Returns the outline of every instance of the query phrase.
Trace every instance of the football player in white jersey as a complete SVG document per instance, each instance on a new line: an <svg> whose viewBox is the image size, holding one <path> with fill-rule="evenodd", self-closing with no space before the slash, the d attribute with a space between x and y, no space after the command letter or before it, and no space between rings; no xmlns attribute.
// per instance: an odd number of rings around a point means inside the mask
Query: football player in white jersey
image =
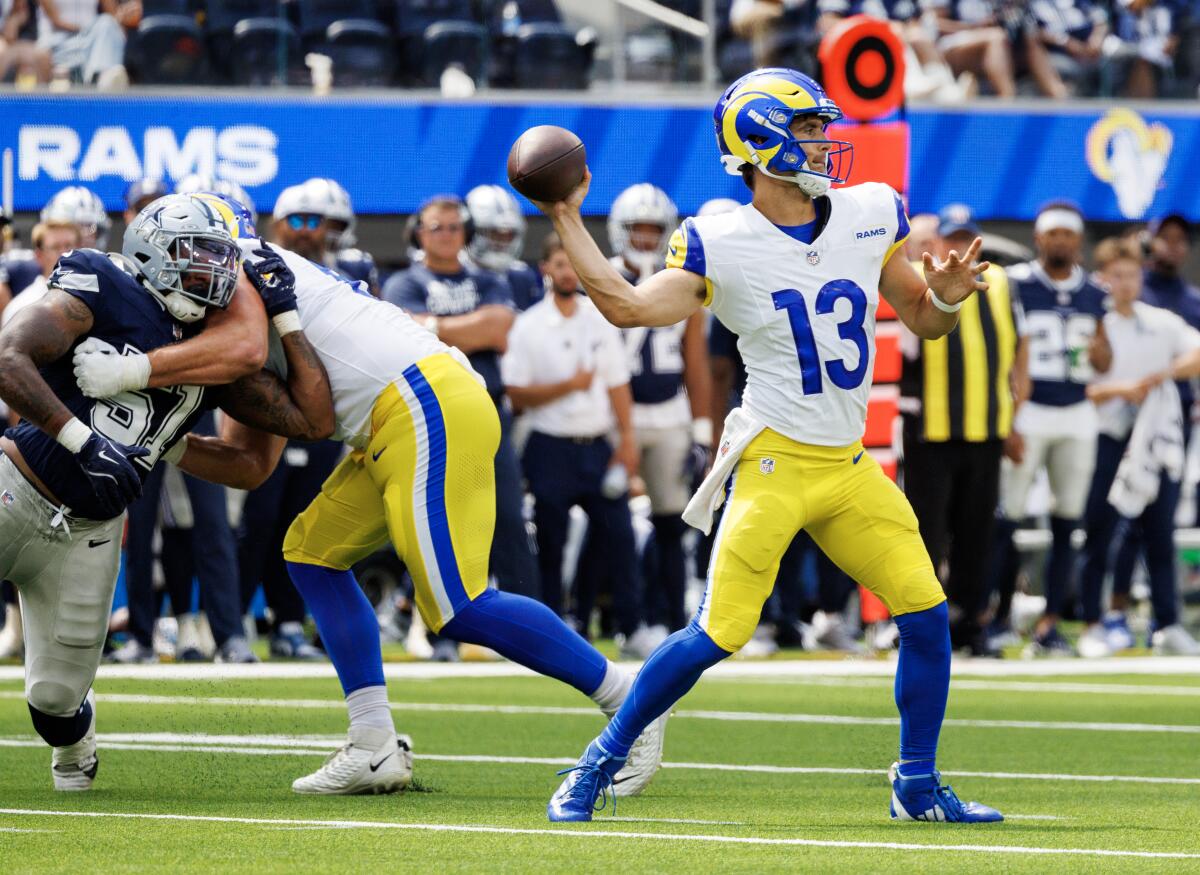
<svg viewBox="0 0 1200 875"><path fill-rule="evenodd" d="M741 176L753 193L752 203L729 213L686 220L671 240L665 268L634 287L609 263L587 231L580 214L590 175L563 202L537 204L551 218L587 292L604 315L618 327L674 325L705 305L736 334L749 376L742 406L729 414L713 469L689 504L683 518L706 531L729 483L727 503L714 541L705 599L690 625L667 639L644 664L624 705L563 781L547 807L551 821L590 820L638 733L684 695L707 668L732 654L750 640L783 553L799 529L807 530L828 557L883 600L900 626L901 645L895 690L901 719L900 760L892 769L891 817L903 820L974 822L1002 820L1000 812L976 803L963 803L941 782L934 760L949 687L950 647L946 602L907 500L862 446L874 344L875 313L881 293L916 336L933 339L953 330L962 300L987 286L978 277L988 264L975 262L983 241L976 238L963 256L951 251L944 264L924 254L925 279L902 256L894 257L907 235L907 219L895 191L876 182L832 190L846 179L853 146L827 137L826 127L843 115L814 80L790 69L767 68L743 76L725 91L713 111L717 140L726 171Z"/></svg>
<svg viewBox="0 0 1200 875"><path fill-rule="evenodd" d="M297 793L331 795L392 792L411 781L412 750L396 736L386 690L375 612L349 568L390 541L414 579L417 606L427 626L447 638L486 646L523 665L569 684L587 695L611 717L633 684L629 673L609 661L540 601L488 588L488 563L496 512L494 466L501 428L495 405L464 355L436 338L400 308L371 296L362 282L352 284L328 268L273 244L262 244L294 272L298 320L328 376L336 421L334 436L352 448L287 532L283 549L290 576L306 602L345 692L350 719L349 742L314 773L292 783ZM227 419L220 438L189 435L177 464L187 473L239 488L254 488L268 476L278 460L290 426L264 398L258 422L271 422L269 434ZM151 368L123 378L119 356L75 355L75 373L84 383L118 391L171 381L166 372ZM623 794L639 793L656 773L661 759L663 725L661 721L642 734L621 780ZM172 345L171 368L204 381L193 360L194 339ZM273 336L266 366L277 373L286 371L277 339Z"/></svg>

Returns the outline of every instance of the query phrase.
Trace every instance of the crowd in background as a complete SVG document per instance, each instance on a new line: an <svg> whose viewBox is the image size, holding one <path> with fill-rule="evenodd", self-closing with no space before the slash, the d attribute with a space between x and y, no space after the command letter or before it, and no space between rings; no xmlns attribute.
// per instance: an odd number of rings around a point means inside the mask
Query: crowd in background
<svg viewBox="0 0 1200 875"><path fill-rule="evenodd" d="M1143 506L1116 512L1108 494L1126 445L1137 442L1138 411L1173 367L1178 399L1165 405L1181 423L1181 447L1191 432L1191 365L1179 357L1200 347L1200 292L1184 279L1194 229L1183 216L1171 215L1085 252L1084 220L1071 204L1059 204L1038 215L1033 260L989 271L990 290L963 310L959 329L942 345L905 338L897 449L904 458L900 475L952 604L955 645L978 655L994 655L1029 631L1029 653L1105 655L1136 644L1129 610L1146 600L1136 584L1143 555L1153 612L1144 643L1163 653L1200 653L1181 616L1174 541L1175 511L1182 488L1197 478L1179 465ZM485 381L501 418L503 435L496 459L497 512L490 567L494 586L541 599L587 636L614 636L624 656L642 659L697 608L710 545L680 519L687 499L711 462L725 414L737 401L745 378L734 335L703 313L670 328L618 330L597 314L556 237L526 242L526 221L513 195L497 185L430 198L410 220L395 254L405 266L381 277L373 256L356 247L356 218L347 192L332 179L315 178L283 190L259 234L323 266L355 292L382 297L464 352ZM163 463L130 509L124 570L127 606L113 615L113 661L199 660L254 661L253 636L266 635L270 659L322 659L321 643L308 637L305 609L281 561L282 536L346 451L340 444L290 442L270 480L247 495L196 480ZM858 653L895 645L895 627L860 603L859 588L802 532L785 555L759 630L743 654L763 656L782 646ZM79 246L109 249L110 219L97 195L76 185L48 202L23 249L6 226L0 269L0 325L41 296L59 255ZM643 182L617 197L606 225L613 264L633 283L658 271L681 216L664 191ZM412 608L410 586L391 548L355 568L379 615L381 634L419 657L458 659L459 646L425 631ZM918 265L923 251L942 256L982 232L966 207L951 204L938 215L913 215L906 255ZM1034 526L1053 533L1039 601L1018 584L1017 530ZM142 180L128 188L126 222L169 189L158 180ZM0 656L21 654L19 614L8 586ZM257 210L247 194L230 182L189 176L175 191L213 190ZM1133 323L1161 328L1157 357L1120 346ZM1060 617L1086 620L1084 635L1073 645L1057 628ZM1066 313L1066 343L1047 326L1045 307ZM701 215L738 208L731 199L705 203ZM993 240L987 247L1000 264L1011 247ZM1112 577L1109 610L1101 610L1101 594ZM1082 563L1076 542L1087 531Z"/></svg>
<svg viewBox="0 0 1200 875"><path fill-rule="evenodd" d="M621 66L630 78L650 81L695 80L699 76L700 44L695 38L639 18L628 27L621 47L597 50L615 36L569 25L553 0L289 0L5 0L0 5L0 81L78 83L118 89L132 81L153 84L262 84L440 87L459 95L481 87L588 88L597 56L622 51ZM907 96L957 104L978 94L1015 95L1196 98L1200 77L1200 3L1188 0L717 0L717 67L727 82L756 67L782 65L818 75L817 49L822 38L847 16L865 15L889 21L907 47ZM661 0L662 5L694 17L702 16L700 0Z"/></svg>

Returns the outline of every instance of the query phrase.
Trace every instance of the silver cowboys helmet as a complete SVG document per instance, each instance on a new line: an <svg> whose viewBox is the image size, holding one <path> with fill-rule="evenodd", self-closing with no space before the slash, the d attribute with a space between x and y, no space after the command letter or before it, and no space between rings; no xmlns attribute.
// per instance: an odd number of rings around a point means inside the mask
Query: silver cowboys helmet
<svg viewBox="0 0 1200 875"><path fill-rule="evenodd" d="M676 205L664 191L648 182L631 186L621 193L613 203L607 223L608 234L613 253L639 272L640 278L646 278L662 267L670 237L679 221ZM642 241L634 239L633 227L637 224L651 224L662 228L656 241Z"/></svg>
<svg viewBox="0 0 1200 875"><path fill-rule="evenodd" d="M121 253L133 262L148 287L157 295L174 318L183 322L193 322L203 318L208 307L226 308L237 285L242 253L229 229L236 226L232 209L217 198L203 195L171 194L152 202L141 211L125 231Z"/></svg>
<svg viewBox="0 0 1200 875"><path fill-rule="evenodd" d="M85 239L91 237L94 241L90 246L101 249L107 248L107 236L111 227L111 221L101 199L90 190L82 186L71 186L61 190L50 199L40 213L40 222L59 221L71 223L79 226L81 234Z"/></svg>
<svg viewBox="0 0 1200 875"><path fill-rule="evenodd" d="M526 227L526 220L515 198L505 189L497 185L480 185L471 190L466 197L465 202L474 226L474 232L468 245L468 253L473 261L484 268L495 271L506 271L514 265L522 252Z"/></svg>
<svg viewBox="0 0 1200 875"><path fill-rule="evenodd" d="M189 174L175 185L175 194L191 194L203 192L213 193L238 202L252 215L257 215L257 210L254 202L242 186L235 182L228 180L224 180L203 174Z"/></svg>
<svg viewBox="0 0 1200 875"><path fill-rule="evenodd" d="M329 230L326 234L329 247L334 250L352 247L356 242L355 230L356 219L349 193L338 182L329 178L315 177L284 189L280 194L274 206L273 219L280 220L294 214L314 214L323 217Z"/></svg>

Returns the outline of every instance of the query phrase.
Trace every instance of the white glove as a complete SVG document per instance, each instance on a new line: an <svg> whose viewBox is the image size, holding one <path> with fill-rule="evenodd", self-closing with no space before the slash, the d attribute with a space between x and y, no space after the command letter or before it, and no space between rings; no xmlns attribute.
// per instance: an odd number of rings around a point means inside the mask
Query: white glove
<svg viewBox="0 0 1200 875"><path fill-rule="evenodd" d="M122 355L110 344L96 338L88 338L77 347L73 355L74 373L79 387L86 396L94 398L110 397L125 391L144 389L150 380L151 366L147 355L140 353Z"/></svg>

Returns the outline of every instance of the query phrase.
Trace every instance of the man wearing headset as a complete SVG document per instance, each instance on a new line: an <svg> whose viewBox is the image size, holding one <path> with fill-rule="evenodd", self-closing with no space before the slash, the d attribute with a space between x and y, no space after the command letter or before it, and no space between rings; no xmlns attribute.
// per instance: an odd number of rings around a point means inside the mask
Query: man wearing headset
<svg viewBox="0 0 1200 875"><path fill-rule="evenodd" d="M454 195L429 198L419 211L414 240L424 254L424 259L390 278L384 286L383 299L404 309L444 342L465 352L475 370L485 378L487 388L501 415L502 437L496 460L497 496L497 522L491 557L491 570L502 590L537 598L541 589L523 521L520 470L510 437L511 413L507 412L499 364L516 314L510 289L501 275L474 266L462 257L468 243L470 215L464 203Z"/></svg>

